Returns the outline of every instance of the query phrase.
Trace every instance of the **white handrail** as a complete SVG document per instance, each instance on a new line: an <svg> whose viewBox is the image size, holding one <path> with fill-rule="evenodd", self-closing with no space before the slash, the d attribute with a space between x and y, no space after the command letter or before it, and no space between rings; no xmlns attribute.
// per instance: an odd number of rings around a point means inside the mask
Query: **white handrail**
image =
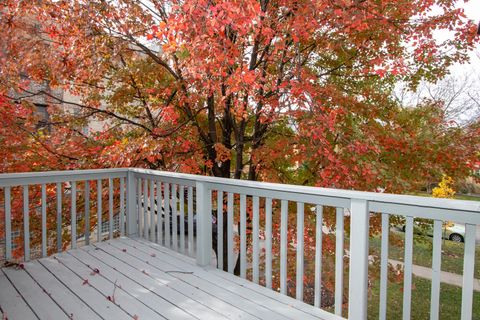
<svg viewBox="0 0 480 320"><path fill-rule="evenodd" d="M0 187L10 186L27 185L49 183L66 182L114 178L126 177L130 169L126 168L114 168L110 169L75 170L55 171L34 172L18 173L8 173L0 174Z"/></svg>
<svg viewBox="0 0 480 320"><path fill-rule="evenodd" d="M391 203L418 206L420 207L433 208L480 213L480 202L474 201L449 199L445 199L406 195L360 191L317 187L284 184L252 181L187 174L144 169L130 168L135 173L186 180L210 183L213 190L216 185L241 187L246 189L275 190L291 193L322 196L347 199L358 199L370 201L374 201L378 203Z"/></svg>
<svg viewBox="0 0 480 320"><path fill-rule="evenodd" d="M215 185L240 187L244 189L275 190L290 193L348 199L358 199L370 201L377 203L393 203L403 205L410 205L420 207L469 212L480 213L480 202L464 200L445 199L406 195L369 192L350 190L305 186L241 180L161 171L147 169L133 168L114 168L110 169L75 170L65 171L55 171L0 174L0 187L19 185L49 183L71 181L90 180L112 177L126 177L128 172L132 172L142 175L156 176L165 178L187 180L192 186L196 182L203 182L211 184L211 189L215 189Z"/></svg>

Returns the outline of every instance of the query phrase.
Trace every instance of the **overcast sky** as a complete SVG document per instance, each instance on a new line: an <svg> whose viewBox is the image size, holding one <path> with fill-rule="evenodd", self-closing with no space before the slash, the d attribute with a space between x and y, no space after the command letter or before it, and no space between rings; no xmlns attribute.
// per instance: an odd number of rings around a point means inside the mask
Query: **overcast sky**
<svg viewBox="0 0 480 320"><path fill-rule="evenodd" d="M477 45L476 49L470 53L470 62L467 64L456 64L450 67L451 76L447 76L445 80L441 81L435 85L430 84L426 84L419 86L419 92L407 95L407 104L411 104L415 105L419 98L426 97L430 97L430 92L440 92L440 96L446 94L445 99L447 100L453 95L457 96L452 104L452 109L459 111L452 113L452 119L460 123L467 123L480 117L480 45ZM467 18L473 20L477 25L480 21L480 0L468 0L464 2L460 1L459 6L464 8ZM448 34L443 31L435 35L438 40L442 41L448 38ZM448 88L445 94L444 88Z"/></svg>
<svg viewBox="0 0 480 320"><path fill-rule="evenodd" d="M466 16L471 19L476 23L480 22L480 0L471 0L461 4L465 11ZM480 46L477 46L476 52L472 52L471 56L471 60L470 66L453 66L451 70L453 74L462 74L466 72L471 71L473 67L478 70L480 69L480 56L479 58L480 50Z"/></svg>

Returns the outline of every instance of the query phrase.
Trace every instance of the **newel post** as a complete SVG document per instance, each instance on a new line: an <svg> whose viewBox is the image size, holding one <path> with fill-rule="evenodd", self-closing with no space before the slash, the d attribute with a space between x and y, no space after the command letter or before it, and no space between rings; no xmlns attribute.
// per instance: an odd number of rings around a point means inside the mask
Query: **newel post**
<svg viewBox="0 0 480 320"><path fill-rule="evenodd" d="M369 231L369 216L368 201L359 199L351 199L350 257L349 286L349 306L348 315L350 320L363 320L367 319L368 276Z"/></svg>
<svg viewBox="0 0 480 320"><path fill-rule="evenodd" d="M136 181L134 172L128 168L127 177L127 181L126 214L126 234L128 237L133 236L138 236L137 233L138 228L137 227L137 219L136 212L137 214L136 202L137 204L136 197Z"/></svg>
<svg viewBox="0 0 480 320"><path fill-rule="evenodd" d="M206 184L207 183L196 181L196 212L197 220L196 227L197 227L196 234L197 242L196 261L197 265L203 266L207 266L211 264L212 252L212 225L211 202L211 191Z"/></svg>

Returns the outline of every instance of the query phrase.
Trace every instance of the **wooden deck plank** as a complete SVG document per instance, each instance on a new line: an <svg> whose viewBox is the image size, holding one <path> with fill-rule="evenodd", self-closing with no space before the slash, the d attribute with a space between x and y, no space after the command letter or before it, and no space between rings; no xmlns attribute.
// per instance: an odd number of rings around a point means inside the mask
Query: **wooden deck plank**
<svg viewBox="0 0 480 320"><path fill-rule="evenodd" d="M17 290L22 296L25 301L40 319L68 319L67 315L50 297L26 272L24 269L4 268L3 271Z"/></svg>
<svg viewBox="0 0 480 320"><path fill-rule="evenodd" d="M290 307L297 309L318 319L331 320L341 320L342 318L333 314L297 300L251 282L229 273L214 268L211 268L203 270L220 278L218 281L226 280L237 285L238 286L243 287L279 302ZM195 264L195 260L190 257L183 255L156 244L147 242L142 239L134 238L121 238L120 241L132 241L146 245L151 248L162 252L170 256L183 261L189 264Z"/></svg>
<svg viewBox="0 0 480 320"><path fill-rule="evenodd" d="M149 258L149 263L163 270L178 270L184 272L190 270L194 270L193 274L177 273L172 273L172 275L186 282L208 290L213 294L236 306L254 314L262 318L289 319L316 319L316 318L261 295L226 281L221 278L212 275L198 267L177 259L172 259L162 251L157 251L157 257ZM120 241L126 244L130 244L132 249L135 245L137 250L132 250L132 254L136 255L141 259L145 259L150 256L148 246L143 243L136 243L132 240L128 239L120 239ZM120 244L117 242L112 245Z"/></svg>
<svg viewBox="0 0 480 320"><path fill-rule="evenodd" d="M84 319L88 320L101 319L90 307L75 295L56 278L37 261L31 261L33 262L23 264L26 271L49 295L64 311L68 315L72 315L72 318L77 319Z"/></svg>
<svg viewBox="0 0 480 320"><path fill-rule="evenodd" d="M108 300L108 297L125 312L133 316L135 315L142 319L166 319L151 309L135 298L126 291L128 288L124 282L118 279L118 272L113 272L112 275L116 278L112 282L101 276L108 271L97 267L88 268L85 264L81 263L75 258L67 253L65 253L57 256L57 260L62 264L78 275L89 281L88 284L96 289ZM101 272L96 273L95 268Z"/></svg>
<svg viewBox="0 0 480 320"><path fill-rule="evenodd" d="M59 280L80 298L95 310L102 318L115 320L132 318L133 315L128 314L116 305L106 299L106 297L99 292L93 287L89 285L83 285L83 279L78 276L54 258L45 258L38 261L55 276Z"/></svg>
<svg viewBox="0 0 480 320"><path fill-rule="evenodd" d="M210 272L210 270L196 269L195 274L199 277L204 279L210 283L210 285L220 284L224 289L228 290L238 296L248 299L268 309L272 312L280 313L282 316L294 319L318 319L318 317L289 306L293 302L291 301L287 304L280 302L272 297L263 295L255 291L240 285L234 282L229 281ZM177 267L187 267L195 261L189 258L185 259L180 255L174 254L174 259L168 259ZM164 260L165 256L169 256L168 249L160 247L154 247L160 251L158 258ZM138 249L143 250L149 246L148 242L139 241L139 244L134 244ZM219 270L220 273L224 273L236 278L241 279L228 273ZM127 239L121 239L120 241L130 242L135 240ZM253 286L260 287L257 285L252 283ZM289 300L295 300L288 297ZM193 281L189 279L185 281ZM251 282L244 280L244 282Z"/></svg>
<svg viewBox="0 0 480 320"><path fill-rule="evenodd" d="M20 294L10 282L4 273L0 269L0 307L2 311L2 319L7 318L13 319L15 318L27 320L31 320L38 319Z"/></svg>
<svg viewBox="0 0 480 320"><path fill-rule="evenodd" d="M338 320L342 318L223 271L209 267L201 267L191 258L144 239L119 238L69 251L23 264L25 269L4 268L0 270L0 317L5 315L12 319L111 319L183 319L187 320L198 319L273 319Z"/></svg>
<svg viewBox="0 0 480 320"><path fill-rule="evenodd" d="M122 248L128 248L127 251L133 257L140 261L148 261L147 267L154 267L155 272L165 273L171 281L175 283L175 287L190 291L193 289L200 302L213 307L220 313L229 318L257 319L262 316L256 313L258 307L251 309L256 306L249 304L247 309L244 305L245 301L237 296L233 296L226 291L219 292L218 287L209 283L198 281L197 277L192 278L191 272L195 272L199 267L194 265L190 265L180 270L178 266L166 263L168 259L160 261L149 254L135 249L127 243L123 243L118 240L109 244L119 250ZM268 311L262 309L261 312ZM181 271L180 273L174 271Z"/></svg>
<svg viewBox="0 0 480 320"><path fill-rule="evenodd" d="M143 286L150 289L152 292L169 301L174 305L195 317L201 319L227 319L207 306L200 303L194 299L197 292L194 289L184 293L177 291L178 287L174 281L175 279L167 274L162 274L158 272L152 272L151 267L144 263L136 261L121 250L112 255L102 250L92 250L85 249L90 254L98 258L124 275L129 277Z"/></svg>
<svg viewBox="0 0 480 320"><path fill-rule="evenodd" d="M72 257L74 257L91 268L97 268L102 271L99 274L112 282L118 280L121 284L123 289L130 293L134 297L146 305L154 310L158 310L162 315L164 317L168 319L195 319L193 316L176 307L168 301L155 294L152 290L152 286L145 287L119 272L105 263L101 260L89 254L87 251L79 249L80 250L72 250L68 252ZM141 314L138 318L142 319Z"/></svg>

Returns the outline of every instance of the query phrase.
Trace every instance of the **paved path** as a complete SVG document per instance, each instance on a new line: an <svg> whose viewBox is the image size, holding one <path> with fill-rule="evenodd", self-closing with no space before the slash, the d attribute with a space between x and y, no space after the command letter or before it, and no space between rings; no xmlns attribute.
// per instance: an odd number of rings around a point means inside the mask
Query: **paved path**
<svg viewBox="0 0 480 320"><path fill-rule="evenodd" d="M476 241L477 245L480 245L480 225L477 225L476 228Z"/></svg>
<svg viewBox="0 0 480 320"><path fill-rule="evenodd" d="M441 271L441 282L449 284L456 286L462 287L463 283L463 276L453 273ZM432 275L432 269L430 268L416 265L412 265L412 273L416 276L427 279L431 279ZM480 291L480 279L474 279L473 287L475 291ZM388 261L395 266L399 265L403 266L403 262L391 259Z"/></svg>

